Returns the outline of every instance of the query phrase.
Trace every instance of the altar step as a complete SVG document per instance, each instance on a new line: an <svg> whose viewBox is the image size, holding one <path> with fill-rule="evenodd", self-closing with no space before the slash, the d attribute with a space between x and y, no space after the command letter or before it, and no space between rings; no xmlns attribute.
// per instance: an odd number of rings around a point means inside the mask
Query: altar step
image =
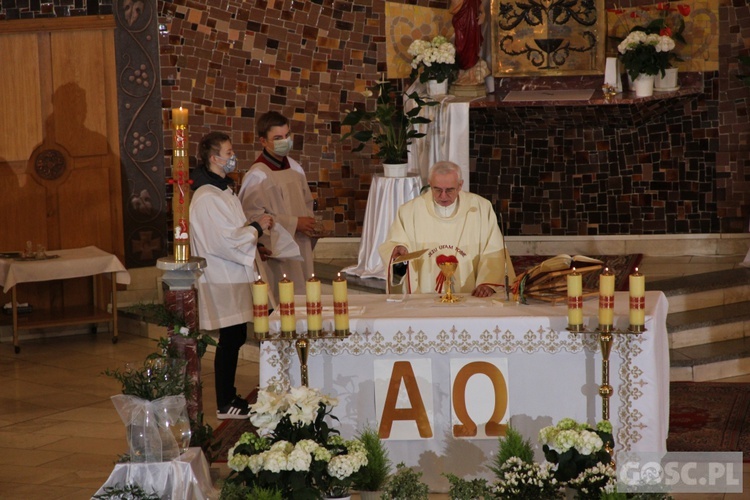
<svg viewBox="0 0 750 500"><path fill-rule="evenodd" d="M670 353L670 380L675 381L705 381L750 374L750 269L740 268L668 279L651 283L647 288L663 291L669 300L669 313L667 319Z"/></svg>

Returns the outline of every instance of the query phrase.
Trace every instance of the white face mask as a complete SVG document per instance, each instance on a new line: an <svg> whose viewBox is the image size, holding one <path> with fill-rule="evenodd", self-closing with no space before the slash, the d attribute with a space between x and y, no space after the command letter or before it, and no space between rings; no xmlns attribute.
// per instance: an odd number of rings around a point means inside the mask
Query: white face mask
<svg viewBox="0 0 750 500"><path fill-rule="evenodd" d="M225 163L222 168L225 173L229 173L233 172L236 168L236 157L237 156L233 155L231 157L227 159L223 159L219 156L215 157L225 161Z"/></svg>
<svg viewBox="0 0 750 500"><path fill-rule="evenodd" d="M291 150L293 146L293 141L291 137L286 138L273 141L273 152L277 155L282 156L286 156Z"/></svg>

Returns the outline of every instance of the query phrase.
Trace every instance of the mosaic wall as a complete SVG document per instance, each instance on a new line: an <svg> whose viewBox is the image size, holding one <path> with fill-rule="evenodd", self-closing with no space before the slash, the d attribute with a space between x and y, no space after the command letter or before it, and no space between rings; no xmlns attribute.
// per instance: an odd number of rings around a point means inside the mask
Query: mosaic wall
<svg viewBox="0 0 750 500"><path fill-rule="evenodd" d="M749 91L736 77L739 70L737 55L748 55L744 40L750 39L750 10L745 0L732 3L724 0L719 9L719 67L703 74L705 93L644 123L621 126L572 127L562 126L524 130L500 124L507 117L473 108L471 189L492 198L503 215L510 234L605 234L746 231L750 204L750 127L747 110ZM340 120L346 110L366 99L360 92L387 70L386 45L389 29L383 0L275 0L204 2L158 2L162 103L166 145L172 143L168 123L170 107L183 105L189 109L191 152L202 135L211 130L229 131L242 166L248 166L258 153L253 119L271 108L290 116L295 137L295 155L305 167L320 209L333 224L336 236L360 235L371 175L379 170L377 161L351 151L351 145L339 143ZM0 20L58 15L112 13L112 5L101 0L56 0L48 4L31 0L1 0ZM447 7L448 0L398 2L438 9ZM618 7L654 4L650 2L618 2Z"/></svg>

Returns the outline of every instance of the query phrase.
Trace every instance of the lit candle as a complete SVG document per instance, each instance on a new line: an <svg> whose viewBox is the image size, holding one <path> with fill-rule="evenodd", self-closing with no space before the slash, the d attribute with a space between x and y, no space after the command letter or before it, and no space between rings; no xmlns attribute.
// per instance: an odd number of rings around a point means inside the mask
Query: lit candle
<svg viewBox="0 0 750 500"><path fill-rule="evenodd" d="M333 281L334 318L335 331L345 331L349 329L348 299L347 284L346 280L338 273L337 279Z"/></svg>
<svg viewBox="0 0 750 500"><path fill-rule="evenodd" d="M253 325L256 338L264 338L269 331L268 285L260 277L252 284L253 316Z"/></svg>
<svg viewBox="0 0 750 500"><path fill-rule="evenodd" d="M321 282L313 275L306 283L306 307L308 328L308 332L318 332L322 330L322 316L321 293Z"/></svg>
<svg viewBox="0 0 750 500"><path fill-rule="evenodd" d="M294 286L293 282L286 278L285 273L282 280L279 283L279 307L281 318L281 327L282 333L290 334L296 331L296 325L294 301Z"/></svg>
<svg viewBox="0 0 750 500"><path fill-rule="evenodd" d="M579 326L583 324L583 315L582 306L583 302L582 289L582 275L573 268L573 272L567 275L568 318L568 326Z"/></svg>
<svg viewBox="0 0 750 500"><path fill-rule="evenodd" d="M600 329L607 330L612 328L614 316L614 299L615 275L606 267L604 272L600 274L599 291L599 325Z"/></svg>
<svg viewBox="0 0 750 500"><path fill-rule="evenodd" d="M185 108L179 107L181 108L172 108L172 119L173 125L182 125L187 126L188 122L188 110Z"/></svg>
<svg viewBox="0 0 750 500"><path fill-rule="evenodd" d="M634 273L629 276L629 294L630 298L629 319L631 329L636 330L642 329L645 323L645 276L639 272L637 266Z"/></svg>

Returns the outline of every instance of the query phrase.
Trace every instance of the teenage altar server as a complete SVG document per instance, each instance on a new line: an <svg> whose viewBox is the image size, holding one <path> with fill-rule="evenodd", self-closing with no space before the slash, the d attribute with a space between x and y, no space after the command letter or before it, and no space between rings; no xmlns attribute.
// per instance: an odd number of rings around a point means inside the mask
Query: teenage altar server
<svg viewBox="0 0 750 500"><path fill-rule="evenodd" d="M198 152L201 163L192 173L194 194L189 208L191 253L206 259L206 266L197 281L199 327L204 330L219 329L219 339L214 360L217 419L249 419L249 407L247 402L236 393L235 380L239 351L247 338L247 322L252 320L252 297L251 284L257 277L255 265L258 237L273 226L273 219L268 214L249 224L239 201L233 190L233 181L226 175L236 169L236 159L229 136L220 132L212 132L203 137L199 143Z"/></svg>
<svg viewBox="0 0 750 500"><path fill-rule="evenodd" d="M272 214L275 224L274 230L263 236L260 241L270 250L270 259L266 262L271 274L267 280L275 297L278 298L278 283L284 275L294 283L295 294L305 295L305 283L313 273L313 237L315 230L315 221L313 209L313 200L304 171L298 162L288 156L293 144L288 118L277 112L271 111L258 117L256 129L263 150L243 179L239 195L245 213L249 221L256 221L265 214Z"/></svg>
<svg viewBox="0 0 750 500"><path fill-rule="evenodd" d="M391 227L386 242L379 247L379 252L384 262L389 262L388 286L393 286L393 275L404 275L403 281L407 293L444 293L446 285L441 276L439 261L457 261L457 268L454 275L454 292L459 293L470 293L476 297L490 297L497 289L506 285L506 268L509 284L515 280L515 274L504 244L504 239L491 203L482 197L473 193L461 191L463 183L460 167L453 162L437 162L430 168L429 177L430 190L421 196L408 202L401 206ZM419 251L424 253L407 261L406 265L392 264L395 258Z"/></svg>

